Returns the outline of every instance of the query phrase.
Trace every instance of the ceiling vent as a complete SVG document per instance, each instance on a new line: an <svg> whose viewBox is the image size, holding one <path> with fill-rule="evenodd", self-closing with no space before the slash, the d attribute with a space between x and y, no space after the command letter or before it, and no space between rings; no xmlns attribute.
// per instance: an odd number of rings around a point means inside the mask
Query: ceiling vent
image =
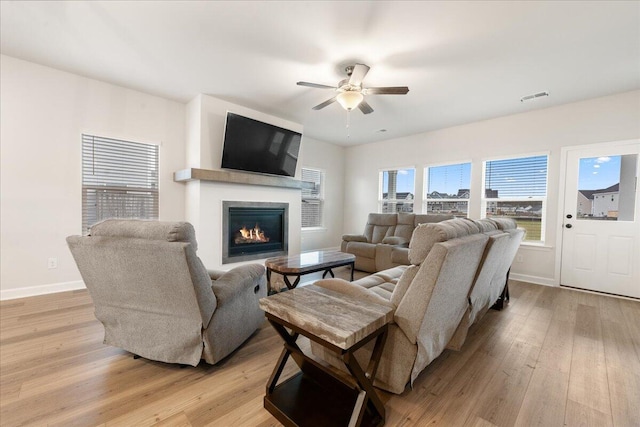
<svg viewBox="0 0 640 427"><path fill-rule="evenodd" d="M549 95L550 94L546 91L545 91L534 94L525 96L520 99L521 102L524 102L543 97L548 97Z"/></svg>

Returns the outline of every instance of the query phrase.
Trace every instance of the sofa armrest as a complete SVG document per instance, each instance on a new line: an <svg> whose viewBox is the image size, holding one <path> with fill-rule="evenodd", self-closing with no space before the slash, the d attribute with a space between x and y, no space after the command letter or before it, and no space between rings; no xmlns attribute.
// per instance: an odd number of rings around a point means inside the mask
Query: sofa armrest
<svg viewBox="0 0 640 427"><path fill-rule="evenodd" d="M259 264L250 264L237 267L225 273L212 283L212 289L217 299L219 306L232 299L237 295L246 292L252 292L257 293L256 289L260 289L261 286L266 286L265 267Z"/></svg>
<svg viewBox="0 0 640 427"><path fill-rule="evenodd" d="M352 242L368 242L367 238L363 235L346 234L346 235L341 236L343 241Z"/></svg>
<svg viewBox="0 0 640 427"><path fill-rule="evenodd" d="M394 236L390 236L384 238L381 243L395 246L408 245L409 241L409 240L402 237Z"/></svg>
<svg viewBox="0 0 640 427"><path fill-rule="evenodd" d="M350 296L356 297L363 301L387 306L395 309L395 306L390 301L371 291L363 287L342 279L323 279L314 283L314 285L335 291Z"/></svg>

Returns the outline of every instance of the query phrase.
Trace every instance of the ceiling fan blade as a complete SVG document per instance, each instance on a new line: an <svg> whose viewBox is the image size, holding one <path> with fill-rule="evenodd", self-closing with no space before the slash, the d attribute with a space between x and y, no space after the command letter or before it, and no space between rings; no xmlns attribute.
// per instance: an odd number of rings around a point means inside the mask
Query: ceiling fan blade
<svg viewBox="0 0 640 427"><path fill-rule="evenodd" d="M363 99L358 106L358 108L365 114L369 114L373 112L374 111L370 105L365 101Z"/></svg>
<svg viewBox="0 0 640 427"><path fill-rule="evenodd" d="M336 101L336 97L334 97L327 100L320 104L319 104L312 108L314 110L319 110L331 104Z"/></svg>
<svg viewBox="0 0 640 427"><path fill-rule="evenodd" d="M370 68L369 66L362 64L356 64L353 70L349 80L349 84L356 86L360 86L364 78L368 72Z"/></svg>
<svg viewBox="0 0 640 427"><path fill-rule="evenodd" d="M363 93L370 95L390 94L395 95L403 95L409 93L409 88L405 86L401 87L375 87L363 89Z"/></svg>
<svg viewBox="0 0 640 427"><path fill-rule="evenodd" d="M331 86L320 84L307 82L301 81L296 83L298 84L297 85L315 88L326 89L337 89L333 86Z"/></svg>

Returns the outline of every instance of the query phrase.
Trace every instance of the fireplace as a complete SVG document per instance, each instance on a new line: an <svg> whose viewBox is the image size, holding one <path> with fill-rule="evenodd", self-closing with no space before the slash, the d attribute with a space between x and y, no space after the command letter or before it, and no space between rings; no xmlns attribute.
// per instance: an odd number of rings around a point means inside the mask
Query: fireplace
<svg viewBox="0 0 640 427"><path fill-rule="evenodd" d="M287 255L288 249L288 203L252 202L223 201L223 241L222 264L266 258L269 257Z"/></svg>

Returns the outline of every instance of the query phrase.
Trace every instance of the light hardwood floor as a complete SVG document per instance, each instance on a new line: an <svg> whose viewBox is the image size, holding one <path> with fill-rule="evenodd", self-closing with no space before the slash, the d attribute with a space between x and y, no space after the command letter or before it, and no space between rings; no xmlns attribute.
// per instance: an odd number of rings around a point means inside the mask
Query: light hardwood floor
<svg viewBox="0 0 640 427"><path fill-rule="evenodd" d="M511 282L511 303L502 312L490 311L472 330L461 352L446 351L421 374L412 388L398 396L382 393L387 409L387 426L422 426L431 425L458 426L575 426L640 426L640 302L518 282ZM92 301L85 290L0 302L0 425L5 426L30 425L84 426L104 425L125 426L279 426L263 407L265 385L281 349L280 339L266 323L247 343L220 364L185 368L141 359L134 360L129 353L102 344L103 327L94 319Z"/></svg>

